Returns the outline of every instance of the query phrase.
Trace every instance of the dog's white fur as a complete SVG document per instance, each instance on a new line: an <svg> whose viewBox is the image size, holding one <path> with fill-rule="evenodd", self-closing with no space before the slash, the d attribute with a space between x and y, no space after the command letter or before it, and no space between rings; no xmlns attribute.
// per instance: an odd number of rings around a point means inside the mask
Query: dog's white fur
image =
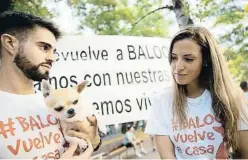
<svg viewBox="0 0 248 160"><path fill-rule="evenodd" d="M49 111L52 113L55 118L59 119L61 124L62 130L65 136L66 141L67 141L71 144L77 144L83 150L87 148L87 144L85 140L74 137L71 137L66 134L68 130L69 127L73 125L80 125L79 121L80 122L81 122L85 121L87 116L91 116L94 114L94 110L92 106L91 105L87 105L86 100L80 95L87 85L87 81L85 81L79 84L74 87L68 88L52 89L52 88L48 82L43 80L42 83L42 90L45 101ZM101 121L97 121L98 126L101 132L102 132L106 134L106 127L98 123ZM75 114L71 114L73 109Z"/></svg>

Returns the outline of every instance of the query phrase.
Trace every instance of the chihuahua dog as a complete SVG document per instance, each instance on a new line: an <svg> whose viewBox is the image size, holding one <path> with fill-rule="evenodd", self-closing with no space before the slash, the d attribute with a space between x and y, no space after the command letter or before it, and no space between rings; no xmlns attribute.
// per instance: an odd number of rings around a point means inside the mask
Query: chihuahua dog
<svg viewBox="0 0 248 160"><path fill-rule="evenodd" d="M85 81L73 87L69 88L52 89L51 85L47 81L43 80L42 83L42 90L46 105L47 105L48 109L53 116L59 120L61 127L63 133L66 141L71 145L77 145L81 151L85 150L88 146L86 140L75 137L69 136L73 134L68 134L73 130L82 133L85 137L87 139L91 142L93 147L98 145L100 137L98 129L105 134L106 130L105 126L99 125L99 121L95 120L97 124L89 124L89 121L87 119L88 116L92 116L94 113L93 107L89 105L86 105L86 101L82 98L81 93L86 87L88 82ZM85 127L89 127L91 125L96 125L96 130L95 135L87 134Z"/></svg>

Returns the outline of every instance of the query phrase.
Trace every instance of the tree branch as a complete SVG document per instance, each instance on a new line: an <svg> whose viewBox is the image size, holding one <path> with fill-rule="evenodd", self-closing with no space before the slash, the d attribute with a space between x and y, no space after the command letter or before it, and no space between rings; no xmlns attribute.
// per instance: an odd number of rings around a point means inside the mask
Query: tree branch
<svg viewBox="0 0 248 160"><path fill-rule="evenodd" d="M143 16L136 22L132 25L133 27L131 28L134 28L138 23L151 14L155 13L155 12L160 10L165 9L173 10L175 8L172 6L166 5L166 6L158 8L150 12Z"/></svg>

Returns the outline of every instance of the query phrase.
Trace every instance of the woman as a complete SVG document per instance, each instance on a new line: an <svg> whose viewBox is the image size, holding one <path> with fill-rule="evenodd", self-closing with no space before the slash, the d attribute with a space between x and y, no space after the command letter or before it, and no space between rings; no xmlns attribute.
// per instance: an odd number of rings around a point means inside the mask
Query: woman
<svg viewBox="0 0 248 160"><path fill-rule="evenodd" d="M156 95L153 102L153 105L145 132L155 136L157 147L160 154L161 158L220 158L227 159L231 150L235 151L239 151L243 158L248 158L248 131L248 121L247 116L246 103L239 87L234 84L230 75L225 61L218 44L209 31L201 27L188 27L176 34L171 43L169 53L169 61L171 66L174 82L173 88L168 88L162 93Z"/></svg>

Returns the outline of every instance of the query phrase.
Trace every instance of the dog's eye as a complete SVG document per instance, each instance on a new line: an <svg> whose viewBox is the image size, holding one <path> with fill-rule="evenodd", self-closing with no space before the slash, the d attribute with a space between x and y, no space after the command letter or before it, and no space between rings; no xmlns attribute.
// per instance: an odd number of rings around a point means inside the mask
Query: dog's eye
<svg viewBox="0 0 248 160"><path fill-rule="evenodd" d="M75 100L73 103L75 106L78 102L78 100Z"/></svg>
<svg viewBox="0 0 248 160"><path fill-rule="evenodd" d="M59 112L63 110L65 108L61 106L59 107L54 109L54 110Z"/></svg>

